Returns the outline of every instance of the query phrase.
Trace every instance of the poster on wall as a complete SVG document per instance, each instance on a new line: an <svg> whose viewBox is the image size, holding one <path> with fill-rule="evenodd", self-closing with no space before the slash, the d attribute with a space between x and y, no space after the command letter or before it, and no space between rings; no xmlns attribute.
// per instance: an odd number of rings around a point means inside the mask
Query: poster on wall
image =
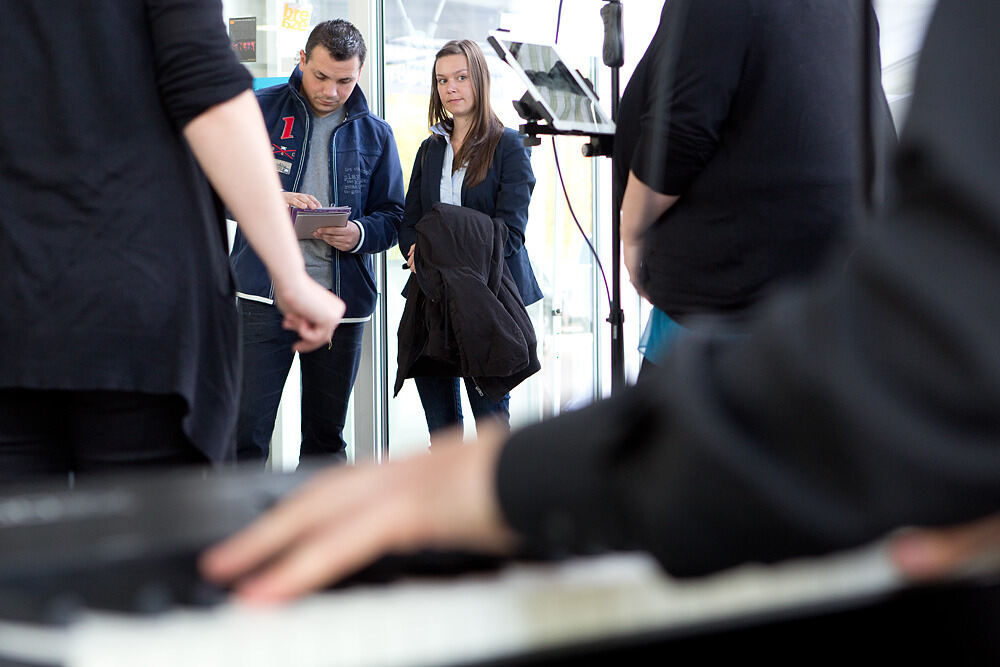
<svg viewBox="0 0 1000 667"><path fill-rule="evenodd" d="M256 62L256 25L257 21L256 17L238 17L229 19L229 34L232 45L238 56L240 62Z"/></svg>
<svg viewBox="0 0 1000 667"><path fill-rule="evenodd" d="M313 6L310 3L285 1L280 27L283 29L304 32L308 30L313 10Z"/></svg>

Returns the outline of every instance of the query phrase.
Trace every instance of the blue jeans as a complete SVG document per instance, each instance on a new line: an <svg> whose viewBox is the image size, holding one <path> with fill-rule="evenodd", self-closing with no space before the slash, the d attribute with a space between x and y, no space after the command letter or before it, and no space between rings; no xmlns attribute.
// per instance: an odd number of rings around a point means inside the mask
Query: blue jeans
<svg viewBox="0 0 1000 667"><path fill-rule="evenodd" d="M435 431L451 426L463 424L463 418L458 378L436 377L415 377L414 379L425 414L427 425L433 441ZM481 394L471 378L464 378L468 399L476 420L489 416L500 421L509 428L509 393L499 401L494 403L488 396Z"/></svg>
<svg viewBox="0 0 1000 667"><path fill-rule="evenodd" d="M243 375L237 435L237 460L266 460L282 390L294 356L292 345L297 339L297 333L282 328L282 314L273 306L240 298L239 306L242 328L243 353L242 357ZM323 346L312 352L300 355L301 375L301 410L302 438L300 457L327 456L338 462L346 462L346 444L342 436L349 400L360 362L364 323L340 324L336 329L331 347Z"/></svg>

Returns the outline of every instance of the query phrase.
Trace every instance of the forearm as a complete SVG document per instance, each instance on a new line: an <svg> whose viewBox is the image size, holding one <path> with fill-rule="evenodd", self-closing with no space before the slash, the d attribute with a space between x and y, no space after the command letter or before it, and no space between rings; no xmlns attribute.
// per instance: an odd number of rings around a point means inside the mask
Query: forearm
<svg viewBox="0 0 1000 667"><path fill-rule="evenodd" d="M647 229L679 200L678 196L662 194L654 190L640 180L634 172L630 171L621 206L621 236L624 242L635 242L640 240Z"/></svg>
<svg viewBox="0 0 1000 667"><path fill-rule="evenodd" d="M272 279L278 287L305 276L302 256L288 220L288 209L281 192L271 157L267 151L268 139L258 106L251 92L247 91L202 113L185 126L183 133L203 171L237 221L246 237L267 268Z"/></svg>

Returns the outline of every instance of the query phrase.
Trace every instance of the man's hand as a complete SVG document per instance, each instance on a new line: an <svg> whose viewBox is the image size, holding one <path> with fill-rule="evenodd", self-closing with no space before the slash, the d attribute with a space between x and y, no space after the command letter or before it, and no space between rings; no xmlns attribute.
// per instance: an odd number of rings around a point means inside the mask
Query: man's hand
<svg viewBox="0 0 1000 667"><path fill-rule="evenodd" d="M294 207L302 209L312 209L321 208L321 202L313 196L305 193L289 192L283 192L284 199L288 205Z"/></svg>
<svg viewBox="0 0 1000 667"><path fill-rule="evenodd" d="M411 273L415 273L414 255L415 249L415 244L411 244L408 253L407 259L408 267Z"/></svg>
<svg viewBox="0 0 1000 667"><path fill-rule="evenodd" d="M457 548L496 553L509 552L516 540L501 518L494 487L496 461L507 433L498 426L480 424L480 442L462 446L460 433L456 431L447 447L430 455L382 465L331 468L317 475L295 493L243 531L203 554L200 565L206 578L219 583L235 583L236 596L250 601L275 603L321 587L356 570L383 554L431 548Z"/></svg>
<svg viewBox="0 0 1000 667"><path fill-rule="evenodd" d="M314 238L324 241L329 245L341 251L349 251L355 248L360 240L361 236L360 228L358 223L354 221L349 221L344 227L323 227L315 230L313 234Z"/></svg>
<svg viewBox="0 0 1000 667"><path fill-rule="evenodd" d="M292 347L295 351L303 353L311 351L331 341L334 329L340 321L345 311L345 305L341 299L311 279L304 271L300 271L292 284L275 281L275 303L284 315L283 327L297 332L301 339Z"/></svg>
<svg viewBox="0 0 1000 667"><path fill-rule="evenodd" d="M904 532L893 538L890 544L890 553L894 563L905 576L918 581L929 581L959 576L990 574L995 575L1000 573L1000 513L986 518L958 526L935 529L921 529Z"/></svg>

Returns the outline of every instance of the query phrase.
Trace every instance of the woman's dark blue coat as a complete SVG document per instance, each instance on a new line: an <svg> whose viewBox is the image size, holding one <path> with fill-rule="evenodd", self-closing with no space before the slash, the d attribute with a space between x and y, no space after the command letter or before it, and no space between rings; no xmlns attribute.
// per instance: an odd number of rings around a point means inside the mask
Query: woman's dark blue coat
<svg viewBox="0 0 1000 667"><path fill-rule="evenodd" d="M493 162L483 182L473 187L462 185L462 205L502 221L506 225L507 238L504 250L505 260L525 306L541 300L542 294L532 270L524 243L525 228L527 223L528 205L535 182L529 158L529 151L523 144L517 132L506 128L495 151ZM415 225L440 199L440 179L447 142L443 136L433 134L421 144L415 159L405 200L405 210L399 231L399 248L405 258L408 254L410 246L416 243Z"/></svg>

